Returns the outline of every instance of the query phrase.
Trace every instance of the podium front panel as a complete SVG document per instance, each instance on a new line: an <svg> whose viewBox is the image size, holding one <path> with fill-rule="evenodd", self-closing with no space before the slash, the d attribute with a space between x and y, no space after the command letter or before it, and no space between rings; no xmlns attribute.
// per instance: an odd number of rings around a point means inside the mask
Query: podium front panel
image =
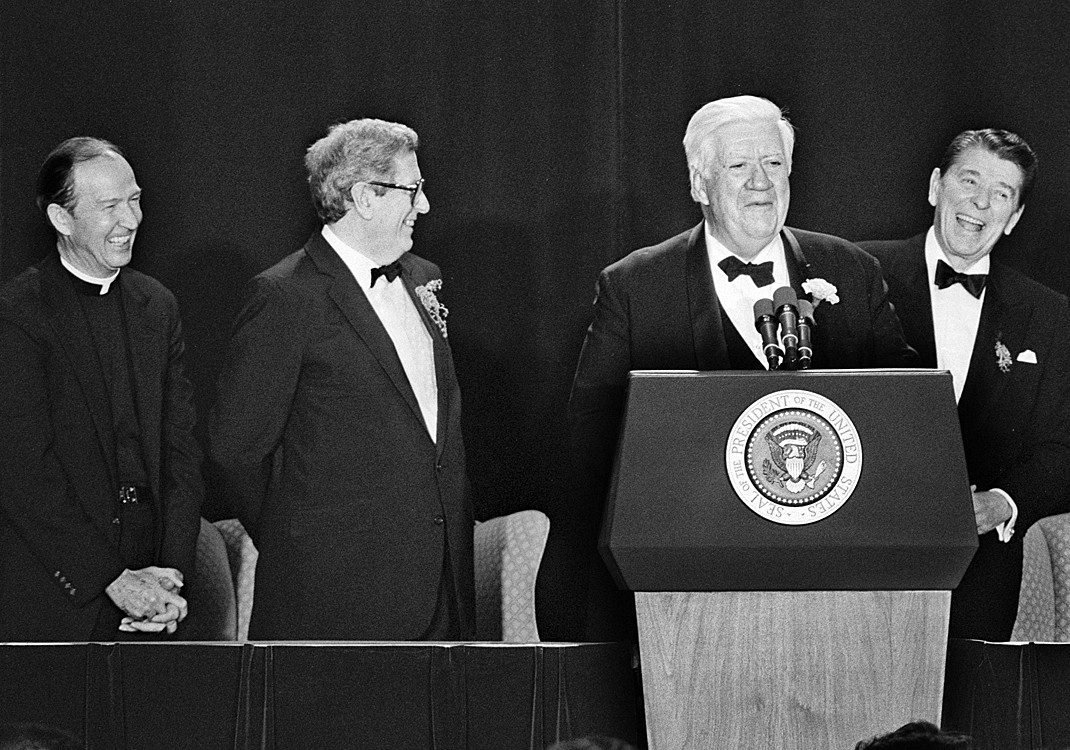
<svg viewBox="0 0 1070 750"><path fill-rule="evenodd" d="M977 546L977 535L951 379L947 371L921 370L878 371L742 372L639 371L631 373L601 542L602 552L621 586L637 591L840 590L951 590L958 584ZM753 408L757 420L784 403L783 399L762 403L770 395L788 391L817 394L850 419L859 445L842 446L845 464L858 459L861 467L845 502L836 492L810 510L822 520L791 525L771 520L773 513L802 513L762 499L748 507L735 489L726 458L733 431Z"/></svg>

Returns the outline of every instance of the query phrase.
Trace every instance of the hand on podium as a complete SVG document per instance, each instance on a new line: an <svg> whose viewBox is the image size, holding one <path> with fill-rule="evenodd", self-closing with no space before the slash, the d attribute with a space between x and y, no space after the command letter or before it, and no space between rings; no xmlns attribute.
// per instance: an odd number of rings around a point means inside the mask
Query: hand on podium
<svg viewBox="0 0 1070 750"><path fill-rule="evenodd" d="M973 492L973 503L975 512L978 534L982 535L994 529L1000 524L1010 520L1013 511L1006 499L1001 493L990 490Z"/></svg>

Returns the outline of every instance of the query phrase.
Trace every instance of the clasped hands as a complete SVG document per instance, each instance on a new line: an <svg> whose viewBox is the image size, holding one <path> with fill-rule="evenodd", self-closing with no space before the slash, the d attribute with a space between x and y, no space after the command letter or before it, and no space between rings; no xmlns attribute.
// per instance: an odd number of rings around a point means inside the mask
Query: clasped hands
<svg viewBox="0 0 1070 750"><path fill-rule="evenodd" d="M174 633L178 625L187 615L187 601L177 593L183 585L183 575L178 569L150 566L134 571L127 569L104 590L108 596L127 616L122 619L119 630L126 632L161 632Z"/></svg>

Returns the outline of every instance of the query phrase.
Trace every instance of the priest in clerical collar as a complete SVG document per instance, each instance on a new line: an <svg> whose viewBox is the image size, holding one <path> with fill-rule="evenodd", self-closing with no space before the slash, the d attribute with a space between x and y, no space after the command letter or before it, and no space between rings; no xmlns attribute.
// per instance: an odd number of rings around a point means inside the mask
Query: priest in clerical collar
<svg viewBox="0 0 1070 750"><path fill-rule="evenodd" d="M177 632L189 609L181 589L192 572L203 492L200 453L192 432L195 416L191 385L183 373L184 340L175 297L157 281L128 267L141 218L141 191L129 162L115 145L97 138L79 137L65 140L46 159L38 176L37 203L56 233L58 252L20 274L0 290L0 641L85 641L165 637Z"/></svg>

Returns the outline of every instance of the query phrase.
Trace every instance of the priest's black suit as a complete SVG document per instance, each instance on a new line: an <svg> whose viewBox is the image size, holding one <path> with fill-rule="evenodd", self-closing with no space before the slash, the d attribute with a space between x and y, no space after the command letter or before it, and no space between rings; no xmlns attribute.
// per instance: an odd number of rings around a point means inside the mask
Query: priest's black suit
<svg viewBox="0 0 1070 750"><path fill-rule="evenodd" d="M716 295L705 242L704 223L652 247L639 249L605 269L599 277L593 319L582 348L569 403L569 425L578 505L586 508L587 535L593 538L608 481L628 371L642 369L728 370L762 368L722 310ZM829 235L784 228L783 235L789 279L800 298L812 299L801 287L806 279L822 279L837 287L838 303L816 301L813 369L846 368L906 367L915 365L916 353L906 344L901 327L889 302L878 264L850 242Z"/></svg>
<svg viewBox="0 0 1070 750"><path fill-rule="evenodd" d="M980 536L980 547L952 599L950 636L994 640L1008 640L1015 621L1022 566L1022 539L1029 526L1043 516L1070 510L1067 501L1070 478L1070 356L1067 338L1070 322L1067 298L992 259L971 361L958 408L969 478L979 491L996 487L1008 493L1019 508L1015 534L1009 543L1001 543L993 531ZM880 261L889 291L909 341L918 351L924 368L937 365L930 292L925 259L924 233L908 240L859 243ZM1001 372L996 351L997 343L1005 347L1012 360ZM1022 352L1033 352L1036 364L1023 360Z"/></svg>
<svg viewBox="0 0 1070 750"><path fill-rule="evenodd" d="M100 356L78 299L73 276L62 267L57 252L9 282L0 294L0 641L89 640L100 615L117 628L123 614L103 591L130 564L121 557L116 450L111 408ZM183 373L184 345L177 304L172 294L155 280L130 268L122 269L109 294L123 294L142 446L155 510L155 565L178 568L190 584L203 494L199 450L192 432L195 420L192 386Z"/></svg>
<svg viewBox="0 0 1070 750"><path fill-rule="evenodd" d="M227 502L235 509L259 550L250 637L255 639L414 640L422 637L434 617L443 580L463 637L471 637L474 628L473 517L461 429L461 400L447 339L419 300L416 288L442 276L436 265L409 253L402 256L403 281L431 335L438 392L437 442L430 439L416 398L389 335L345 263L318 231L301 249L254 279L235 327L210 426L210 454L223 479Z"/></svg>

